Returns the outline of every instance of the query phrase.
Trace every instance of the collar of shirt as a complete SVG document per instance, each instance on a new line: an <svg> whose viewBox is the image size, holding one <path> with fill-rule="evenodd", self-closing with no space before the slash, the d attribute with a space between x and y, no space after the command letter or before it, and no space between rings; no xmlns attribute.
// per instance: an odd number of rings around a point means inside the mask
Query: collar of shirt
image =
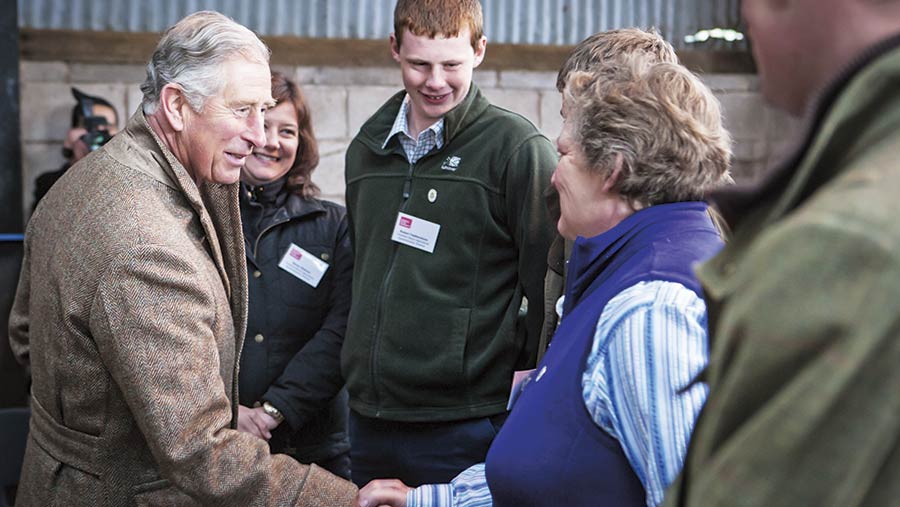
<svg viewBox="0 0 900 507"><path fill-rule="evenodd" d="M393 137L396 135L410 163L414 163L434 148L442 149L444 141L443 137L444 119L442 118L424 130L415 139L410 133L408 123L408 116L410 105L409 95L407 94L402 103L392 127L381 148L385 148Z"/></svg>

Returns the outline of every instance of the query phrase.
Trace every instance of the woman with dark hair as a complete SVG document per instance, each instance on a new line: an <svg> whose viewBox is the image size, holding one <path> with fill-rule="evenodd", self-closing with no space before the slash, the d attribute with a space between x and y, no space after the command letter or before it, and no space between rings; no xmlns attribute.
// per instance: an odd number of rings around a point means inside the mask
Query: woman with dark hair
<svg viewBox="0 0 900 507"><path fill-rule="evenodd" d="M297 84L276 70L272 74L272 95L278 103L265 114L266 143L249 157L242 172L241 211L248 267L249 309L247 332L241 356L238 429L269 440L272 453L286 453L304 463L314 463L340 476L349 478L350 468L347 422L347 398L339 363L350 303L352 259L345 208L316 198L320 190L309 178L319 160L309 110Z"/></svg>

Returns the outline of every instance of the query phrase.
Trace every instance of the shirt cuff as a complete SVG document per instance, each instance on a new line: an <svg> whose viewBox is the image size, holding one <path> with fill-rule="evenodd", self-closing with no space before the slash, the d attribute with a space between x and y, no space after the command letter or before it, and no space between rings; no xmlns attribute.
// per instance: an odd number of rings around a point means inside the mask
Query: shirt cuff
<svg viewBox="0 0 900 507"><path fill-rule="evenodd" d="M452 507L453 503L452 484L427 484L410 490L407 495L407 507Z"/></svg>

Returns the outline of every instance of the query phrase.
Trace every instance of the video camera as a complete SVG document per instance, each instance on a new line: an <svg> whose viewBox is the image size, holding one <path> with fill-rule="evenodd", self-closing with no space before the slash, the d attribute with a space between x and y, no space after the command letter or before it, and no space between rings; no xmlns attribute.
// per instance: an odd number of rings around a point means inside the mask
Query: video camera
<svg viewBox="0 0 900 507"><path fill-rule="evenodd" d="M94 151L102 146L112 138L112 134L108 130L108 121L106 117L102 116L97 116L93 115L94 98L85 94L72 86L71 91L82 111L83 127L88 131L79 138L88 148L90 152Z"/></svg>

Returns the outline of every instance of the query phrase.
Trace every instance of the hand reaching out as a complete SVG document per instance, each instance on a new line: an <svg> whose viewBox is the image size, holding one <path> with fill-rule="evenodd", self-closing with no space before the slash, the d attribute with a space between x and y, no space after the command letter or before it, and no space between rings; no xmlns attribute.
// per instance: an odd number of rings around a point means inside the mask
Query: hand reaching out
<svg viewBox="0 0 900 507"><path fill-rule="evenodd" d="M271 438L271 430L275 429L279 423L265 412L262 407L254 408L239 405L238 410L238 430L252 434L262 439L267 440Z"/></svg>
<svg viewBox="0 0 900 507"><path fill-rule="evenodd" d="M359 507L406 507L406 502L407 494L412 488L408 486L398 479L379 479L371 481L359 491Z"/></svg>

